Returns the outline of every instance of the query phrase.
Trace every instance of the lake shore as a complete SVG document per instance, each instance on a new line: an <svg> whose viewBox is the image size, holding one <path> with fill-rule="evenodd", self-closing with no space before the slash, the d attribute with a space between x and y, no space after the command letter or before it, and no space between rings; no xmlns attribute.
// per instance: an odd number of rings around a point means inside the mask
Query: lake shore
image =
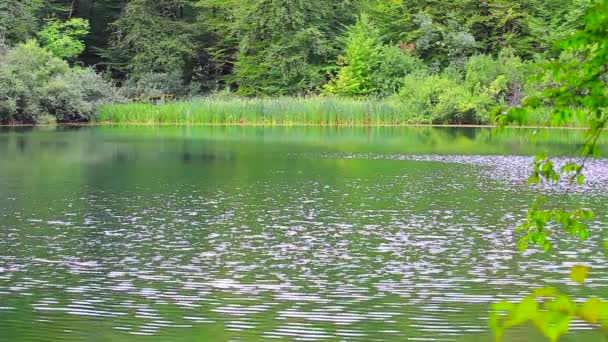
<svg viewBox="0 0 608 342"><path fill-rule="evenodd" d="M469 128L506 129L548 129L571 130L585 130L587 127L565 126L530 125L518 126L513 125L509 126L487 125L480 124L478 125L452 124L274 124L252 123L157 123L135 122L122 122L118 123L110 122L87 122L83 123L60 123L53 125L29 124L20 123L10 124L0 124L0 127L6 128L15 127L85 127L100 126L192 126L196 127L200 126L237 127L311 127L344 128L380 128L384 127L388 128L395 127L418 127L441 128Z"/></svg>
<svg viewBox="0 0 608 342"><path fill-rule="evenodd" d="M489 109L477 108L457 113L453 115L439 114L438 109L431 112L416 103L399 101L392 99L360 99L333 97L294 97L272 98L215 98L211 97L161 103L128 103L108 105L101 107L95 121L116 124L191 124L222 125L291 126L441 126L464 127L495 127L496 117ZM545 126L551 113L551 108L541 108L529 114L520 125L528 127ZM580 126L578 122L573 121L570 126Z"/></svg>

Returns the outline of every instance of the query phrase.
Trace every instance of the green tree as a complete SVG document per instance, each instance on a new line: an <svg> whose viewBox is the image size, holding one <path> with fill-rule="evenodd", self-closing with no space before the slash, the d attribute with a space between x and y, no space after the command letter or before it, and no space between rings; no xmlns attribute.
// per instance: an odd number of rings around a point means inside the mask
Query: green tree
<svg viewBox="0 0 608 342"><path fill-rule="evenodd" d="M412 38L411 33L419 28L414 21L416 14L420 13L424 8L423 1L403 0L365 0L360 2L359 9L362 13L367 13L371 21L374 22L379 31L382 38L385 43L389 43L398 44L402 42L407 42L411 43Z"/></svg>
<svg viewBox="0 0 608 342"><path fill-rule="evenodd" d="M75 0L69 1L63 0L64 5L60 7L62 10L57 17L66 19L73 18L81 18L87 20L90 24L90 32L85 38L84 42L86 46L86 50L81 54L80 59L87 65L97 65L101 66L109 62L103 58L103 51L108 48L110 38L111 24L115 22L120 16L127 1L104 0Z"/></svg>
<svg viewBox="0 0 608 342"><path fill-rule="evenodd" d="M67 62L57 57L50 50L40 47L35 41L31 40L27 42L19 44L0 56L0 122L11 122L40 123L51 117L55 120L64 121L80 121L92 119L102 104L121 100L116 90L111 83L104 80L92 70L69 66Z"/></svg>
<svg viewBox="0 0 608 342"><path fill-rule="evenodd" d="M374 81L374 74L378 69L383 57L383 48L378 29L372 24L368 16L364 14L360 16L355 25L350 26L346 34L345 43L345 51L344 55L339 57L339 64L341 67L336 77L323 88L328 93L346 96L363 96L370 95L376 92L377 86Z"/></svg>
<svg viewBox="0 0 608 342"><path fill-rule="evenodd" d="M85 49L84 37L88 34L90 26L87 20L78 18L74 18L64 22L60 22L56 20L48 20L43 30L38 33L38 39L41 44L59 58L69 59L74 58L81 54Z"/></svg>
<svg viewBox="0 0 608 342"><path fill-rule="evenodd" d="M5 40L10 46L33 37L38 28L38 22L37 13L43 4L41 0L24 0L20 1L8 0L0 0L0 39Z"/></svg>
<svg viewBox="0 0 608 342"><path fill-rule="evenodd" d="M196 66L192 69L191 78L202 85L204 89L211 91L217 91L222 90L230 83L230 79L238 51L238 40L233 31L234 27L234 7L238 4L233 0L199 0L196 5L198 15L197 19L198 35L199 47L197 51L197 60Z"/></svg>
<svg viewBox="0 0 608 342"><path fill-rule="evenodd" d="M344 0L335 1L315 0L244 0L234 4L231 9L234 20L231 30L238 43L238 47L232 80L238 87L239 93L245 95L264 95L305 94L314 91L325 82L325 71L331 64L338 52L338 43L336 39L343 22L352 12L348 10L350 1Z"/></svg>
<svg viewBox="0 0 608 342"><path fill-rule="evenodd" d="M424 70L424 64L405 47L383 45L379 30L370 20L366 14L362 14L354 25L349 26L343 40L345 47L344 54L338 57L338 63L340 67L336 76L322 88L326 93L347 96L361 97L366 96L387 96L397 93L402 83L403 77L411 73Z"/></svg>
<svg viewBox="0 0 608 342"><path fill-rule="evenodd" d="M543 53L552 51L558 42L568 39L578 31L583 28L585 15L588 11L593 1L591 0L530 0L529 3L529 25L531 34L533 38L535 50Z"/></svg>
<svg viewBox="0 0 608 342"><path fill-rule="evenodd" d="M528 9L528 0L495 0L493 1L469 1L465 8L467 19L466 26L475 38L477 43L477 51L482 53L496 56L499 52L505 49L512 49L518 56L529 58L532 56L533 37L529 26L530 16Z"/></svg>
<svg viewBox="0 0 608 342"><path fill-rule="evenodd" d="M127 3L120 18L112 24L112 34L109 47L103 54L109 64L118 69L132 76L136 77L149 73L163 73L182 72L193 57L195 48L193 26L196 16L192 6L194 1L184 0L132 0Z"/></svg>

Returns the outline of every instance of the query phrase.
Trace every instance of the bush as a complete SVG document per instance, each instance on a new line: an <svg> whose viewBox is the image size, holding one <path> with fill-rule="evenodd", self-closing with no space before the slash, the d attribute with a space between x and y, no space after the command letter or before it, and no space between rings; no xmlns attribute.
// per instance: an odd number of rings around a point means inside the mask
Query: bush
<svg viewBox="0 0 608 342"><path fill-rule="evenodd" d="M496 60L491 57L486 55L480 55L471 57L465 67L465 83L470 90L476 93L485 93L493 98L500 104L508 103L512 106L519 106L523 98L526 81L526 75L532 75L531 65L524 62L509 51L502 51Z"/></svg>
<svg viewBox="0 0 608 342"><path fill-rule="evenodd" d="M484 121L480 114L486 101L481 96L476 96L465 88L461 83L446 75L437 75L420 74L416 75L411 75L406 77L398 97L400 100L408 105L414 113L421 117L421 121L436 124L478 124Z"/></svg>
<svg viewBox="0 0 608 342"><path fill-rule="evenodd" d="M12 48L0 57L0 121L7 122L38 123L47 115L54 116L58 122L77 121L87 121L93 118L102 104L120 101L121 99L115 87L93 71L89 69L75 68L70 67L68 63L56 57L49 51L38 46L36 42L30 41Z"/></svg>
<svg viewBox="0 0 608 342"><path fill-rule="evenodd" d="M383 46L381 53L381 58L375 71L372 75L372 80L375 87L375 95L383 97L397 94L403 83L403 78L408 75L426 72L427 67L422 60L408 51L396 46Z"/></svg>
<svg viewBox="0 0 608 342"><path fill-rule="evenodd" d="M171 73L148 73L136 78L131 78L126 81L121 88L122 92L127 98L145 102L152 99L164 97L168 95L178 98L184 98L200 94L200 85L193 83L189 85L184 85L180 71Z"/></svg>
<svg viewBox="0 0 608 342"><path fill-rule="evenodd" d="M497 59L484 55L473 56L465 64L462 76L456 69L447 68L440 74L430 74L422 72L406 76L398 96L399 100L405 102L426 122L438 124L485 124L490 123L492 109L503 105L518 106L526 93L531 91L525 81L525 75L531 74L531 65L522 61L508 52L503 52Z"/></svg>
<svg viewBox="0 0 608 342"><path fill-rule="evenodd" d="M117 90L112 84L102 79L101 76L90 69L74 69L62 76L53 78L44 86L40 90L40 95L39 99L42 106L46 112L55 115L58 121L63 122L69 122L88 121L96 118L99 108L104 104L116 102L121 102L122 99Z"/></svg>

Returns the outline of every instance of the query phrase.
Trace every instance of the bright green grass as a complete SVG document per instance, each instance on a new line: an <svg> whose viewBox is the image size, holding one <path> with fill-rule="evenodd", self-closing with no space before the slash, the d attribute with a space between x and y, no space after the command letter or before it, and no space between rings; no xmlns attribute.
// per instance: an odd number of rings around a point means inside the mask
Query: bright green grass
<svg viewBox="0 0 608 342"><path fill-rule="evenodd" d="M418 114L409 104L388 100L366 99L354 99L330 97L294 97L272 98L217 98L211 97L185 101L171 102L158 104L140 103L117 104L104 106L100 111L97 122L120 124L182 124L205 125L235 125L239 124L252 125L319 125L334 126L338 125L355 126L403 125L414 124L432 124L432 117ZM541 108L529 114L523 124L527 126L553 126L548 120L550 113L550 108ZM574 121L567 126L580 127L579 123ZM492 122L488 118L487 123Z"/></svg>
<svg viewBox="0 0 608 342"><path fill-rule="evenodd" d="M101 109L99 117L99 122L122 123L159 124L243 124L276 125L396 125L418 123L424 121L414 115L408 106L387 101L345 99L326 97L314 97L312 98L284 98L226 99L206 98L183 102L173 102L155 105L139 103L112 105L106 106Z"/></svg>

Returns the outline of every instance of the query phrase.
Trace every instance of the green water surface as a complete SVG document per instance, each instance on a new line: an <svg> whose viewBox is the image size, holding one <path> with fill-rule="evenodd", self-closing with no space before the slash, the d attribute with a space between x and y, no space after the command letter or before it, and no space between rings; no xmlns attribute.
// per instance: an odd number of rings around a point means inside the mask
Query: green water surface
<svg viewBox="0 0 608 342"><path fill-rule="evenodd" d="M545 151L564 159L575 155L584 135L579 130L540 131L509 129L499 134L482 128L390 128L118 127L102 127L4 128L0 132L0 341L252 341L297 340L327 341L492 340L487 327L488 306L495 301L521 298L535 287L555 285L580 299L593 295L607 298L606 258L601 247L608 218L607 186L608 162L594 159L589 165L588 185L575 190L563 185L547 190L553 204L591 207L597 212L587 242L562 235L550 255L533 249L522 255L517 252L513 230L540 189L526 188L525 182L532 155ZM592 266L589 283L582 287L568 281L568 269L577 262ZM573 322L573 331L565 340L602 341L581 322ZM542 340L525 327L507 338L515 341Z"/></svg>

